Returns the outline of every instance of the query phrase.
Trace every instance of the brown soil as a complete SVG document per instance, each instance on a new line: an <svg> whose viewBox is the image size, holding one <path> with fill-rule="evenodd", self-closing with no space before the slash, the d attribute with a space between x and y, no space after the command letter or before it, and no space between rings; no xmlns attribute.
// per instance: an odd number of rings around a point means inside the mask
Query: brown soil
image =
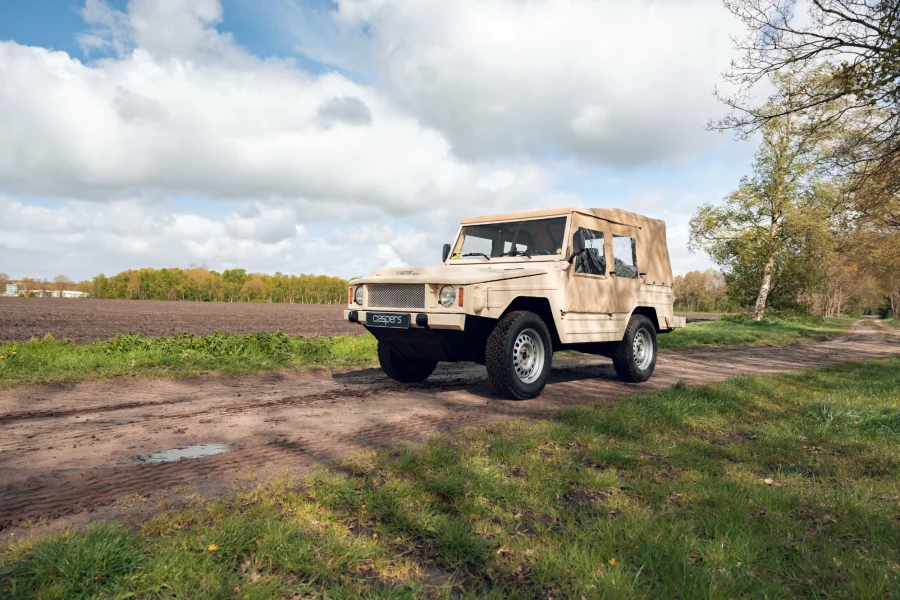
<svg viewBox="0 0 900 600"><path fill-rule="evenodd" d="M501 401L491 396L483 367L467 364L444 364L423 384L401 385L387 379L380 370L330 371L291 370L275 373L176 380L146 380L24 386L0 392L0 533L0 537L17 536L108 518L140 519L193 493L208 495L226 493L237 485L265 481L279 472L302 474L312 465L370 448L383 448L462 426L515 417L530 418L555 408L615 400L637 393L673 385L680 380L690 383L718 381L740 374L768 373L900 354L900 332L856 325L847 336L831 341L779 347L730 347L666 352L660 356L655 376L646 384L626 384L617 380L609 360L585 356L556 356L550 384L539 399L522 402ZM160 450L209 443L226 443L231 450L216 456L161 465L137 464L134 459Z"/></svg>
<svg viewBox="0 0 900 600"><path fill-rule="evenodd" d="M0 342L24 341L49 334L58 339L67 338L79 343L111 338L124 333L156 337L176 335L185 332L201 335L219 331L242 334L264 331L282 331L290 335L319 336L359 335L365 330L342 319L345 305L320 305L180 302L172 301L36 298L0 298ZM711 313L678 313L690 322L716 319L720 315Z"/></svg>
<svg viewBox="0 0 900 600"><path fill-rule="evenodd" d="M124 333L152 336L170 336L182 333L207 334L217 331L243 334L261 331L282 331L290 335L318 336L358 335L364 330L343 320L343 305L318 305L179 302L153 301L39 298L0 298L0 341L27 341L33 337L43 337L48 332L58 339L67 338L77 342L88 342L99 339L108 339Z"/></svg>

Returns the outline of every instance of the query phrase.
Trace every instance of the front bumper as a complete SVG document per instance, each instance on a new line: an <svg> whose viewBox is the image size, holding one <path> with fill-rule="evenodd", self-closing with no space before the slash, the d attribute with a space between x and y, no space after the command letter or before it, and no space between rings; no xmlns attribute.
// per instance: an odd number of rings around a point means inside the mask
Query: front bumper
<svg viewBox="0 0 900 600"><path fill-rule="evenodd" d="M388 310L376 310L372 311L362 310L352 310L348 309L344 311L344 319L350 322L350 312L356 312L359 325L365 325L367 312L410 314L410 328L415 329L423 328L416 324L418 314L422 314L427 315L428 322L427 329L435 329L457 331L464 331L466 315L462 313L446 314L448 313L420 313L408 311Z"/></svg>

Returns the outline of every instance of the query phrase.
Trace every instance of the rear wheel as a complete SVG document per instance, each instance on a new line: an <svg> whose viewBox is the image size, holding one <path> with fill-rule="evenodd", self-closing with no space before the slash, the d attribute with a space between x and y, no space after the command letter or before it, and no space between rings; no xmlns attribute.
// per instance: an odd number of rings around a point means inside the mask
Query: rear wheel
<svg viewBox="0 0 900 600"><path fill-rule="evenodd" d="M519 400L534 398L540 394L545 386L551 370L552 352L551 338L547 326L538 315L527 311L515 311L504 316L497 324L488 338L486 346L485 361L489 380L495 392L502 397Z"/></svg>
<svg viewBox="0 0 900 600"><path fill-rule="evenodd" d="M613 352L612 357L615 370L617 374L624 382L643 382L648 380L654 372L657 354L657 343L656 330L649 318L644 315L632 315L622 340L617 345Z"/></svg>
<svg viewBox="0 0 900 600"><path fill-rule="evenodd" d="M399 355L382 342L378 342L377 351L379 362L384 372L391 378L398 382L409 383L421 382L428 378L436 368L438 361L418 360L410 360Z"/></svg>

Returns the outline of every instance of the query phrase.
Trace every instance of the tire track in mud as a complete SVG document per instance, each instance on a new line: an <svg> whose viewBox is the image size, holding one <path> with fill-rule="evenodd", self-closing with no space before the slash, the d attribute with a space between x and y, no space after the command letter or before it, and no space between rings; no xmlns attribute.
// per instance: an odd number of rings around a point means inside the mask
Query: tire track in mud
<svg viewBox="0 0 900 600"><path fill-rule="evenodd" d="M328 460L338 453L352 452L360 447L389 448L395 445L398 439L409 440L422 439L433 433L442 432L476 421L474 414L424 417L415 416L390 425L369 427L359 431L337 446L333 440L323 437L304 438L271 442L260 448L238 449L200 460L187 460L162 465L140 464L95 469L72 475L46 479L34 478L8 486L0 492L0 531L27 520L54 519L112 504L129 495L193 484L199 479L240 475L244 471L286 461L306 460L310 462Z"/></svg>
<svg viewBox="0 0 900 600"><path fill-rule="evenodd" d="M0 392L0 465L13 475L0 490L0 531L25 520L56 519L103 508L130 494L145 494L181 487L196 489L200 481L237 482L243 473L259 473L270 464L289 468L337 459L359 450L392 448L404 440L420 440L432 434L484 422L529 416L561 407L614 399L671 385L680 380L693 384L720 380L737 375L782 371L846 361L865 360L900 353L900 332L855 326L837 342L819 342L794 346L697 349L661 353L657 375L646 384L626 385L616 380L610 363L593 357L558 357L545 396L529 402L510 402L491 399L482 367L458 364L442 366L430 382L406 387L388 380L375 368L326 376L299 372L283 377L259 376L160 382L119 384L113 383L74 386L51 393L39 386L24 390L40 402L12 397L13 391ZM45 435L61 446L92 438L118 439L125 435L144 435L154 444L172 439L164 429L223 425L230 420L234 438L225 440L233 449L215 456L166 464L131 464L100 456L94 465L71 472L50 468L37 475L25 476L32 454L48 453L34 441ZM263 424L274 429L264 435L258 433ZM30 406L29 410L9 410L19 406ZM79 422L87 414L95 420ZM221 427L210 436L222 435Z"/></svg>
<svg viewBox="0 0 900 600"><path fill-rule="evenodd" d="M179 425L183 427L192 421L214 420L225 415L261 410L274 407L297 406L311 406L340 401L346 399L362 399L376 394L378 390L341 390L337 392L317 393L306 395L293 395L278 399L224 406L217 409L202 410L177 415ZM0 425L18 421L46 419L88 414L102 414L108 411L113 412L134 409L145 409L178 404L195 402L197 398L186 398L173 401L129 402L107 407L96 407L80 411L76 409L33 411L29 413L14 413L7 417L0 417ZM59 444L85 439L88 435L99 436L121 427L117 423L104 426L93 426L88 433L71 432L56 438ZM170 420L176 415L154 414L139 414L134 416L144 423ZM0 452L14 450L16 441L0 444ZM23 416L31 414L30 418Z"/></svg>
<svg viewBox="0 0 900 600"><path fill-rule="evenodd" d="M75 408L55 410L29 411L0 415L0 426L18 421L44 419L105 413L140 408L150 408L195 402L196 398L187 397L172 400L141 402L127 402L106 406L101 406L79 409ZM247 403L229 406L223 409L222 413L234 412L288 405L309 405L339 398L362 398L370 395L374 392L357 390L351 391L343 391L317 394L290 396L273 400L256 403ZM212 411L202 411L179 416L183 418L190 418L201 415L206 416L216 413ZM164 419L162 415L155 418ZM154 418L151 414L146 418Z"/></svg>

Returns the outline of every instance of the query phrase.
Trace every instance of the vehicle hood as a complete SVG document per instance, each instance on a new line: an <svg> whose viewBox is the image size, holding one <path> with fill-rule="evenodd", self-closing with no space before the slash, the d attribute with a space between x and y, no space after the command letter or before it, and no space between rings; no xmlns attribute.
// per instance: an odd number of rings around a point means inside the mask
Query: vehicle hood
<svg viewBox="0 0 900 600"><path fill-rule="evenodd" d="M365 277L352 280L351 284L399 283L443 284L462 285L523 278L546 274L553 269L554 263L546 262L539 267L534 267L514 264L488 265L470 265L427 267L400 267L380 269Z"/></svg>

